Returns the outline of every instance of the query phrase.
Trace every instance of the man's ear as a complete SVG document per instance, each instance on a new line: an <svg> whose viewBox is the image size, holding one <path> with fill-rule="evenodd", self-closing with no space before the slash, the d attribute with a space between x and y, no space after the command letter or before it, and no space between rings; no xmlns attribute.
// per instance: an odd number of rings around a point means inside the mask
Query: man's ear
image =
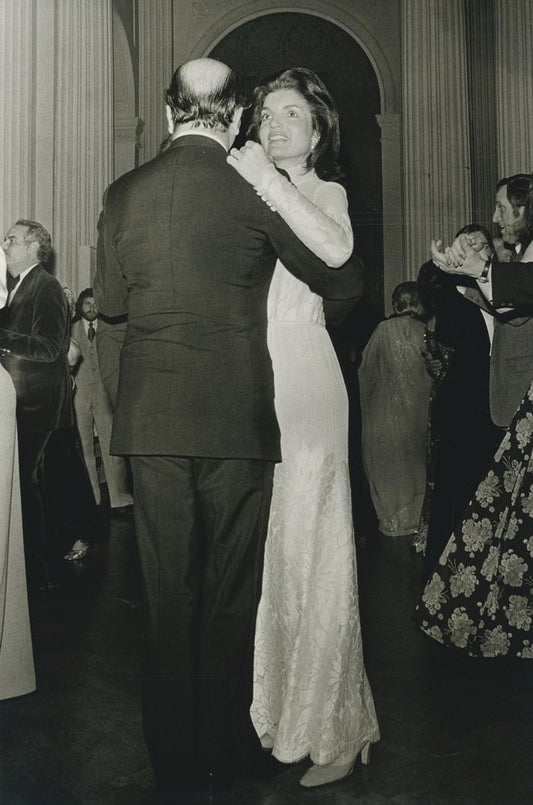
<svg viewBox="0 0 533 805"><path fill-rule="evenodd" d="M167 104L166 103L165 108L168 126L168 131L170 135L172 135L174 131L174 120L173 122L172 112L169 105Z"/></svg>
<svg viewBox="0 0 533 805"><path fill-rule="evenodd" d="M38 242L36 241L30 241L28 248L28 249L30 253L33 258L38 259L38 255L39 249L40 247Z"/></svg>

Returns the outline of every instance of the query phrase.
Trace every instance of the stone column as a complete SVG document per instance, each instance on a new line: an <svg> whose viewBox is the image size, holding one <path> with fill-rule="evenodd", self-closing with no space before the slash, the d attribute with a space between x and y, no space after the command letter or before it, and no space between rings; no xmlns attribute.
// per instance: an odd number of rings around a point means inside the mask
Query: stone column
<svg viewBox="0 0 533 805"><path fill-rule="evenodd" d="M144 144L140 154L140 161L144 162L154 157L157 153L161 143L168 133L166 120L164 95L176 66L173 62L173 0L159 0L155 3L145 0L138 2L139 58L139 116L144 122Z"/></svg>
<svg viewBox="0 0 533 805"><path fill-rule="evenodd" d="M113 176L112 51L112 15L111 0L91 0L87 2L65 2L58 0L56 8L56 59L55 102L54 239L57 275L76 292L80 290L77 272L77 262L80 247L95 246L97 238L96 227L104 190Z"/></svg>
<svg viewBox="0 0 533 805"><path fill-rule="evenodd" d="M34 142L33 95L34 74L33 51L33 32L35 8L32 0L3 0L0 4L0 57L2 62L0 86L0 159L1 169L0 206L0 225L2 240L7 230L18 217L35 218L33 174L35 154Z"/></svg>
<svg viewBox="0 0 533 805"><path fill-rule="evenodd" d="M115 116L114 127L114 139L115 147L114 151L115 175L117 178L136 167L136 158L137 150L142 142L143 121L138 117L133 116L125 117L119 117Z"/></svg>
<svg viewBox="0 0 533 805"><path fill-rule="evenodd" d="M384 266L384 299L385 311L388 315L391 311L391 294L397 284L411 277L406 265L404 257L403 232L403 217L401 187L401 161L400 114L381 114L376 116L381 129L382 160L383 210Z"/></svg>
<svg viewBox="0 0 533 805"><path fill-rule="evenodd" d="M533 49L532 45L533 27L533 0L496 0L496 82L499 178L521 172L533 172Z"/></svg>
<svg viewBox="0 0 533 805"><path fill-rule="evenodd" d="M496 156L498 152L497 137L495 43L495 0L465 0L469 92L471 122L472 216L473 221L486 226L490 226L494 207L494 196L499 167Z"/></svg>
<svg viewBox="0 0 533 805"><path fill-rule="evenodd" d="M415 276L420 265L430 257L430 240L436 236L448 241L459 227L470 221L471 211L469 136L469 115L467 89L464 8L463 0L403 0L402 5L403 167L405 193L404 197L407 275Z"/></svg>

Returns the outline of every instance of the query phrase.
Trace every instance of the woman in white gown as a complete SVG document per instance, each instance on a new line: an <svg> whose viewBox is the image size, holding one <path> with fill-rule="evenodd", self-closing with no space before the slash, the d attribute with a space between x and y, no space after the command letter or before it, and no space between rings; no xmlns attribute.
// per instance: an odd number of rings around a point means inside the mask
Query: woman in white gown
<svg viewBox="0 0 533 805"><path fill-rule="evenodd" d="M290 764L309 756L314 763L300 783L310 788L348 776L359 753L367 763L370 744L380 739L372 695L363 662L348 465L348 400L342 376L325 324L322 300L277 262L268 301L268 344L273 365L276 410L281 432L282 463L276 465L263 579L263 592L257 617L252 720L263 745L279 760ZM337 113L330 95L316 74L302 67L285 71L256 90L252 128L262 144L248 142L240 151L233 149L228 160L284 218L302 241L331 267L340 266L351 255L353 244L345 191L339 184L321 179L335 176L339 137ZM271 163L288 172L292 185Z"/></svg>
<svg viewBox="0 0 533 805"><path fill-rule="evenodd" d="M27 598L21 510L16 423L16 397L13 383L7 371L0 364L0 700L22 695L35 690L35 678ZM0 247L0 309L4 307L7 301L5 254Z"/></svg>

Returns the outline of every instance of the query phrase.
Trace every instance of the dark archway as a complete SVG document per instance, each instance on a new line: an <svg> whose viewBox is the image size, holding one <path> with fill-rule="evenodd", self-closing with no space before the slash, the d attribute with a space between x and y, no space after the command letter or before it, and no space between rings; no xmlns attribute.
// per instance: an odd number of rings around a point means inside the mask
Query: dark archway
<svg viewBox="0 0 533 805"><path fill-rule="evenodd" d="M376 117L381 111L378 81L367 55L351 36L331 22L309 14L292 12L263 15L247 22L230 32L208 54L227 63L252 87L265 76L290 66L306 66L316 71L326 83L338 106L341 120L341 163L344 170L357 251L367 266L368 278L368 302L381 313L383 306L382 166L380 132Z"/></svg>

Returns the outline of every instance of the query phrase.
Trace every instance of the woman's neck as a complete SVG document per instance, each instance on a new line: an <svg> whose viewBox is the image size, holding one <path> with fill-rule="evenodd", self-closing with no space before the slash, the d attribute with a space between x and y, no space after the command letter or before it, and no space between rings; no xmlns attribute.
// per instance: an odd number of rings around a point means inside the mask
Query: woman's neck
<svg viewBox="0 0 533 805"><path fill-rule="evenodd" d="M277 167L287 172L293 184L297 185L308 179L312 175L313 171L308 169L301 164L295 165L285 165L276 163Z"/></svg>

